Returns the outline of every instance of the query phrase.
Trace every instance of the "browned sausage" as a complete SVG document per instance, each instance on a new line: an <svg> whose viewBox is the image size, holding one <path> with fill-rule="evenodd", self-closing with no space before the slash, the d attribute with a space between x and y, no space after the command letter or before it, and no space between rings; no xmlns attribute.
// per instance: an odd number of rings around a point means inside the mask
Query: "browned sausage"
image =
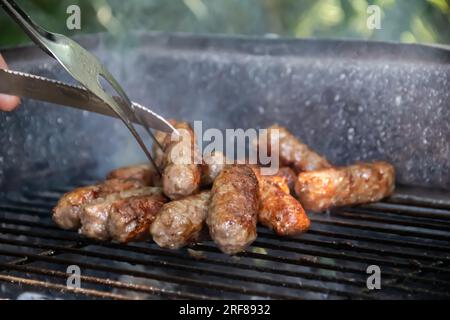
<svg viewBox="0 0 450 320"><path fill-rule="evenodd" d="M221 250L228 254L235 254L242 251L256 239L256 226L259 203L258 194L258 181L252 169L246 165L232 165L224 168L214 182L211 192L211 201L208 213L207 222L211 236Z"/></svg>
<svg viewBox="0 0 450 320"><path fill-rule="evenodd" d="M80 213L81 226L78 231L80 235L81 234L89 238L100 240L107 240L110 238L107 229L107 222L110 210L112 203L120 198L119 194L112 194L103 199L97 199L84 206Z"/></svg>
<svg viewBox="0 0 450 320"><path fill-rule="evenodd" d="M101 188L97 185L91 186L77 188L63 195L59 200L57 204L53 209L52 216L53 220L60 228L65 229L78 229L80 225L80 220L79 215L84 205L99 197Z"/></svg>
<svg viewBox="0 0 450 320"><path fill-rule="evenodd" d="M268 135L261 135L257 141L258 147L261 143L266 142L268 153L275 157L278 154L281 166L290 166L298 173L304 171L308 171L332 167L326 159L315 152L289 132L286 128L285 128L276 124L268 128ZM270 141L276 129L278 132L278 138L279 152L272 150Z"/></svg>
<svg viewBox="0 0 450 320"><path fill-rule="evenodd" d="M157 141L161 146L161 147L156 143L154 142L152 146L152 151L156 165L160 168L162 168L164 156L164 144L166 140L166 138L169 134L165 132L161 131L155 131L154 136ZM174 128L179 121L173 119L169 119L168 121Z"/></svg>
<svg viewBox="0 0 450 320"><path fill-rule="evenodd" d="M290 192L287 178L282 176L272 175L274 176L262 176L262 179L259 179L260 187L260 191L264 183L269 183L276 186L282 191L286 194L290 194Z"/></svg>
<svg viewBox="0 0 450 320"><path fill-rule="evenodd" d="M167 202L167 198L163 196L162 192L158 191L156 194L150 194L138 195L127 198L123 198L113 203L111 209L108 220L108 231L111 238L119 242L126 243L126 242L142 240L149 238L149 228L154 221L163 204Z"/></svg>
<svg viewBox="0 0 450 320"><path fill-rule="evenodd" d="M204 156L204 161L202 165L202 170L201 185L204 187L211 186L215 179L226 165L226 158L223 153L215 150L212 154Z"/></svg>
<svg viewBox="0 0 450 320"><path fill-rule="evenodd" d="M193 195L179 200L175 200L165 204L160 211L150 228L150 232L155 242L162 247L172 249L177 249L197 241L200 234L204 226L208 210L210 199L210 191L206 191Z"/></svg>
<svg viewBox="0 0 450 320"><path fill-rule="evenodd" d="M155 176L158 174L151 164L137 164L139 165L134 165L118 168L108 173L107 179L133 179L142 181L144 185L149 186L153 184Z"/></svg>
<svg viewBox="0 0 450 320"><path fill-rule="evenodd" d="M389 195L394 191L395 185L395 171L393 166L385 162L380 161L371 163L360 163L346 167L325 169L314 171L300 173L295 187L296 193L300 201L305 209L317 212L323 211L331 207L358 204L377 201Z"/></svg>
<svg viewBox="0 0 450 320"><path fill-rule="evenodd" d="M179 139L172 140L172 135L166 137L164 144L163 173L163 189L166 196L173 200L178 199L197 193L200 187L201 172L201 168L200 164L196 164L198 157L195 140L194 133L190 125L184 122L178 122L175 126L180 134Z"/></svg>
<svg viewBox="0 0 450 320"><path fill-rule="evenodd" d="M297 178L297 176L293 170L289 167L282 167L278 169L278 171L273 175L276 176L283 177L286 179L288 188L291 194L294 194L295 190L295 185Z"/></svg>
<svg viewBox="0 0 450 320"><path fill-rule="evenodd" d="M275 231L278 235L285 236L292 236L304 232L309 229L310 221L305 212L302 206L290 193L286 177L278 176L267 176L261 175L257 167L252 167L258 179L259 184L260 204L258 216L258 222Z"/></svg>
<svg viewBox="0 0 450 320"><path fill-rule="evenodd" d="M98 198L102 198L112 193L134 189L141 188L145 185L140 180L128 179L110 179L101 184L77 188L63 195L53 209L53 220L58 226L64 229L78 229L80 226L80 219L79 215L82 210L83 206Z"/></svg>
<svg viewBox="0 0 450 320"><path fill-rule="evenodd" d="M84 206L80 214L81 228L79 229L79 233L87 237L99 240L107 240L111 238L111 235L108 228L108 222L112 208L116 205L124 206L122 200L129 200L130 198L143 196L148 197L155 195L161 194L162 190L160 188L148 187L139 189L131 190L111 194L103 198L99 198ZM119 235L115 234L115 238L119 239ZM123 213L123 211L119 211L119 213ZM142 213L135 213L138 215ZM128 233L131 230L127 230Z"/></svg>
<svg viewBox="0 0 450 320"><path fill-rule="evenodd" d="M146 186L144 182L142 180L130 179L109 179L100 184L102 196L113 193L142 188Z"/></svg>

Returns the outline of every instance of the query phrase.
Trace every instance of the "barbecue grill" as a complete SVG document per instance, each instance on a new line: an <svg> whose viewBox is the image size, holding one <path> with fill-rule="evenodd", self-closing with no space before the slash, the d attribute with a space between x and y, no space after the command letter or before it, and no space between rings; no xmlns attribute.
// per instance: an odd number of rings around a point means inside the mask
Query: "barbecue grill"
<svg viewBox="0 0 450 320"><path fill-rule="evenodd" d="M145 298L206 299L216 298L309 299L418 299L427 298L448 299L450 295L450 95L450 52L445 48L401 44L324 40L298 40L209 37L176 34L134 33L122 47L116 47L104 34L77 39L87 48L96 54L118 78L134 100L142 102L166 117L203 121L203 128L261 128L278 121L337 166L357 161L382 159L393 163L397 170L398 189L393 196L379 203L336 209L324 214L311 214L312 228L307 233L293 238L281 238L264 228L258 229L258 238L246 252L233 257L222 254L210 240L178 251L165 250L150 242L123 245L109 242L97 242L80 237L76 232L59 230L52 222L50 210L65 191L103 178L107 171L120 165L142 161L144 157L120 121L101 116L62 108L25 99L17 112L0 116L0 298L86 298L115 299ZM35 47L7 49L5 55L12 69L68 81L69 76ZM370 290L367 286L367 269L372 264L381 268L381 290ZM67 267L77 265L81 272L81 288L67 286Z"/></svg>

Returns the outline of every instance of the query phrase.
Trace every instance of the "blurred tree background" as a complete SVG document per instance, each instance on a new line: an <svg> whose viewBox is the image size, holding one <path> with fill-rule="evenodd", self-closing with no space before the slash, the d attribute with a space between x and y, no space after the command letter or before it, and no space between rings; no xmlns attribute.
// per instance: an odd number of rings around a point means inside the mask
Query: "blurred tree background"
<svg viewBox="0 0 450 320"><path fill-rule="evenodd" d="M127 32L135 29L157 31L174 31L178 32L235 34L259 36L269 34L275 34L288 37L349 38L357 39L450 44L450 0L261 0L80 0L16 0L40 24L50 30L68 35L76 35L81 33L108 32L115 36L126 36ZM0 9L0 47L13 46L30 42L21 30ZM66 26L67 7L73 4L79 5L81 9L81 30L69 31ZM368 15L367 11L368 5L378 5L381 9L381 29L370 30L366 25Z"/></svg>

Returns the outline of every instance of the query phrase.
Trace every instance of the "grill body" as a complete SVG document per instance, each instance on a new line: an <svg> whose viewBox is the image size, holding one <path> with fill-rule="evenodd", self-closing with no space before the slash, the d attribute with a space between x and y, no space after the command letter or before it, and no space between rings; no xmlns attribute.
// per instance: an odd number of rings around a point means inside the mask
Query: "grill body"
<svg viewBox="0 0 450 320"><path fill-rule="evenodd" d="M79 237L76 233L59 230L50 220L50 209L65 190L100 179L111 168L145 159L122 124L116 120L25 99L17 112L0 116L0 298L30 298L37 294L52 298L292 298L343 299L416 298L448 298L450 285L450 204L449 200L450 178L450 94L448 90L450 54L448 50L417 45L336 41L224 38L158 34L132 34L121 47L113 46L104 35L81 38L83 45L100 57L119 79L134 100L150 106L165 116L190 120L203 120L203 128L260 128L278 121L336 164L348 164L360 160L384 159L394 164L398 172L399 190L391 199L380 203L312 215L312 231L296 238L282 239L261 228L257 240L246 253L233 257L222 255L210 241L178 252L164 250L151 243L123 245L93 242ZM14 69L63 80L68 76L37 49L32 47L6 50L6 57ZM382 273L382 290L367 290L367 269L371 265L380 266ZM67 267L71 265L79 265L81 273L81 289L67 288Z"/></svg>
<svg viewBox="0 0 450 320"><path fill-rule="evenodd" d="M257 239L246 252L233 257L222 254L211 240L189 248L173 251L162 249L150 242L123 245L107 242L96 242L82 238L75 232L59 230L51 221L50 211L57 198L73 186L40 189L25 189L20 193L5 195L0 204L0 297L5 298L33 298L66 299L95 298L100 299L256 299L449 299L450 292L450 202L446 194L422 189L401 189L388 201L364 206L334 210L328 214L311 214L312 228L306 234L293 238L281 238L260 227ZM377 265L381 271L381 290L367 289L368 266ZM69 267L75 265L81 271L81 288L66 287L71 275ZM75 185L91 182L79 180Z"/></svg>
<svg viewBox="0 0 450 320"><path fill-rule="evenodd" d="M99 57L120 81L131 97L167 117L203 121L203 128L261 128L276 122L286 126L295 134L336 165L353 163L360 160L382 159L391 162L397 168L398 180L402 184L450 189L450 93L448 89L450 81L450 50L414 45L343 41L223 38L157 34L133 34L119 47L101 35L81 39L81 43ZM60 179L90 170L100 175L119 165L145 160L140 150L120 121L24 99L23 107L13 114L0 114L0 148L0 189L17 189L29 180L56 176ZM13 69L64 80L68 78L65 71L36 48L20 48L4 52Z"/></svg>

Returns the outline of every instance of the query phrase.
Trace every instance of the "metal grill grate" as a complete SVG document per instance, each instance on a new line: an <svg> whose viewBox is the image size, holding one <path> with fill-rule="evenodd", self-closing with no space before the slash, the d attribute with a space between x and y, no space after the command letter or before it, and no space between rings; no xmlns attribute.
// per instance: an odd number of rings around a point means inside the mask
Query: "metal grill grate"
<svg viewBox="0 0 450 320"><path fill-rule="evenodd" d="M77 233L58 229L51 221L50 210L63 192L73 188L69 186L41 191L28 189L19 194L5 194L0 201L0 298L17 298L26 293L38 293L49 298L101 298L112 299L150 298L201 299L221 298L306 299L330 299L450 298L450 201L447 195L423 189L402 189L387 201L358 207L337 209L328 214L311 214L312 228L308 233L294 238L280 238L263 228L258 229L258 238L247 252L232 258L221 253L212 242L206 242L191 248L175 251L164 250L149 242L124 245L107 242L102 243L81 238ZM381 268L382 289L371 291L366 288L367 267L374 264ZM66 287L68 265L78 265L81 270L81 289Z"/></svg>

